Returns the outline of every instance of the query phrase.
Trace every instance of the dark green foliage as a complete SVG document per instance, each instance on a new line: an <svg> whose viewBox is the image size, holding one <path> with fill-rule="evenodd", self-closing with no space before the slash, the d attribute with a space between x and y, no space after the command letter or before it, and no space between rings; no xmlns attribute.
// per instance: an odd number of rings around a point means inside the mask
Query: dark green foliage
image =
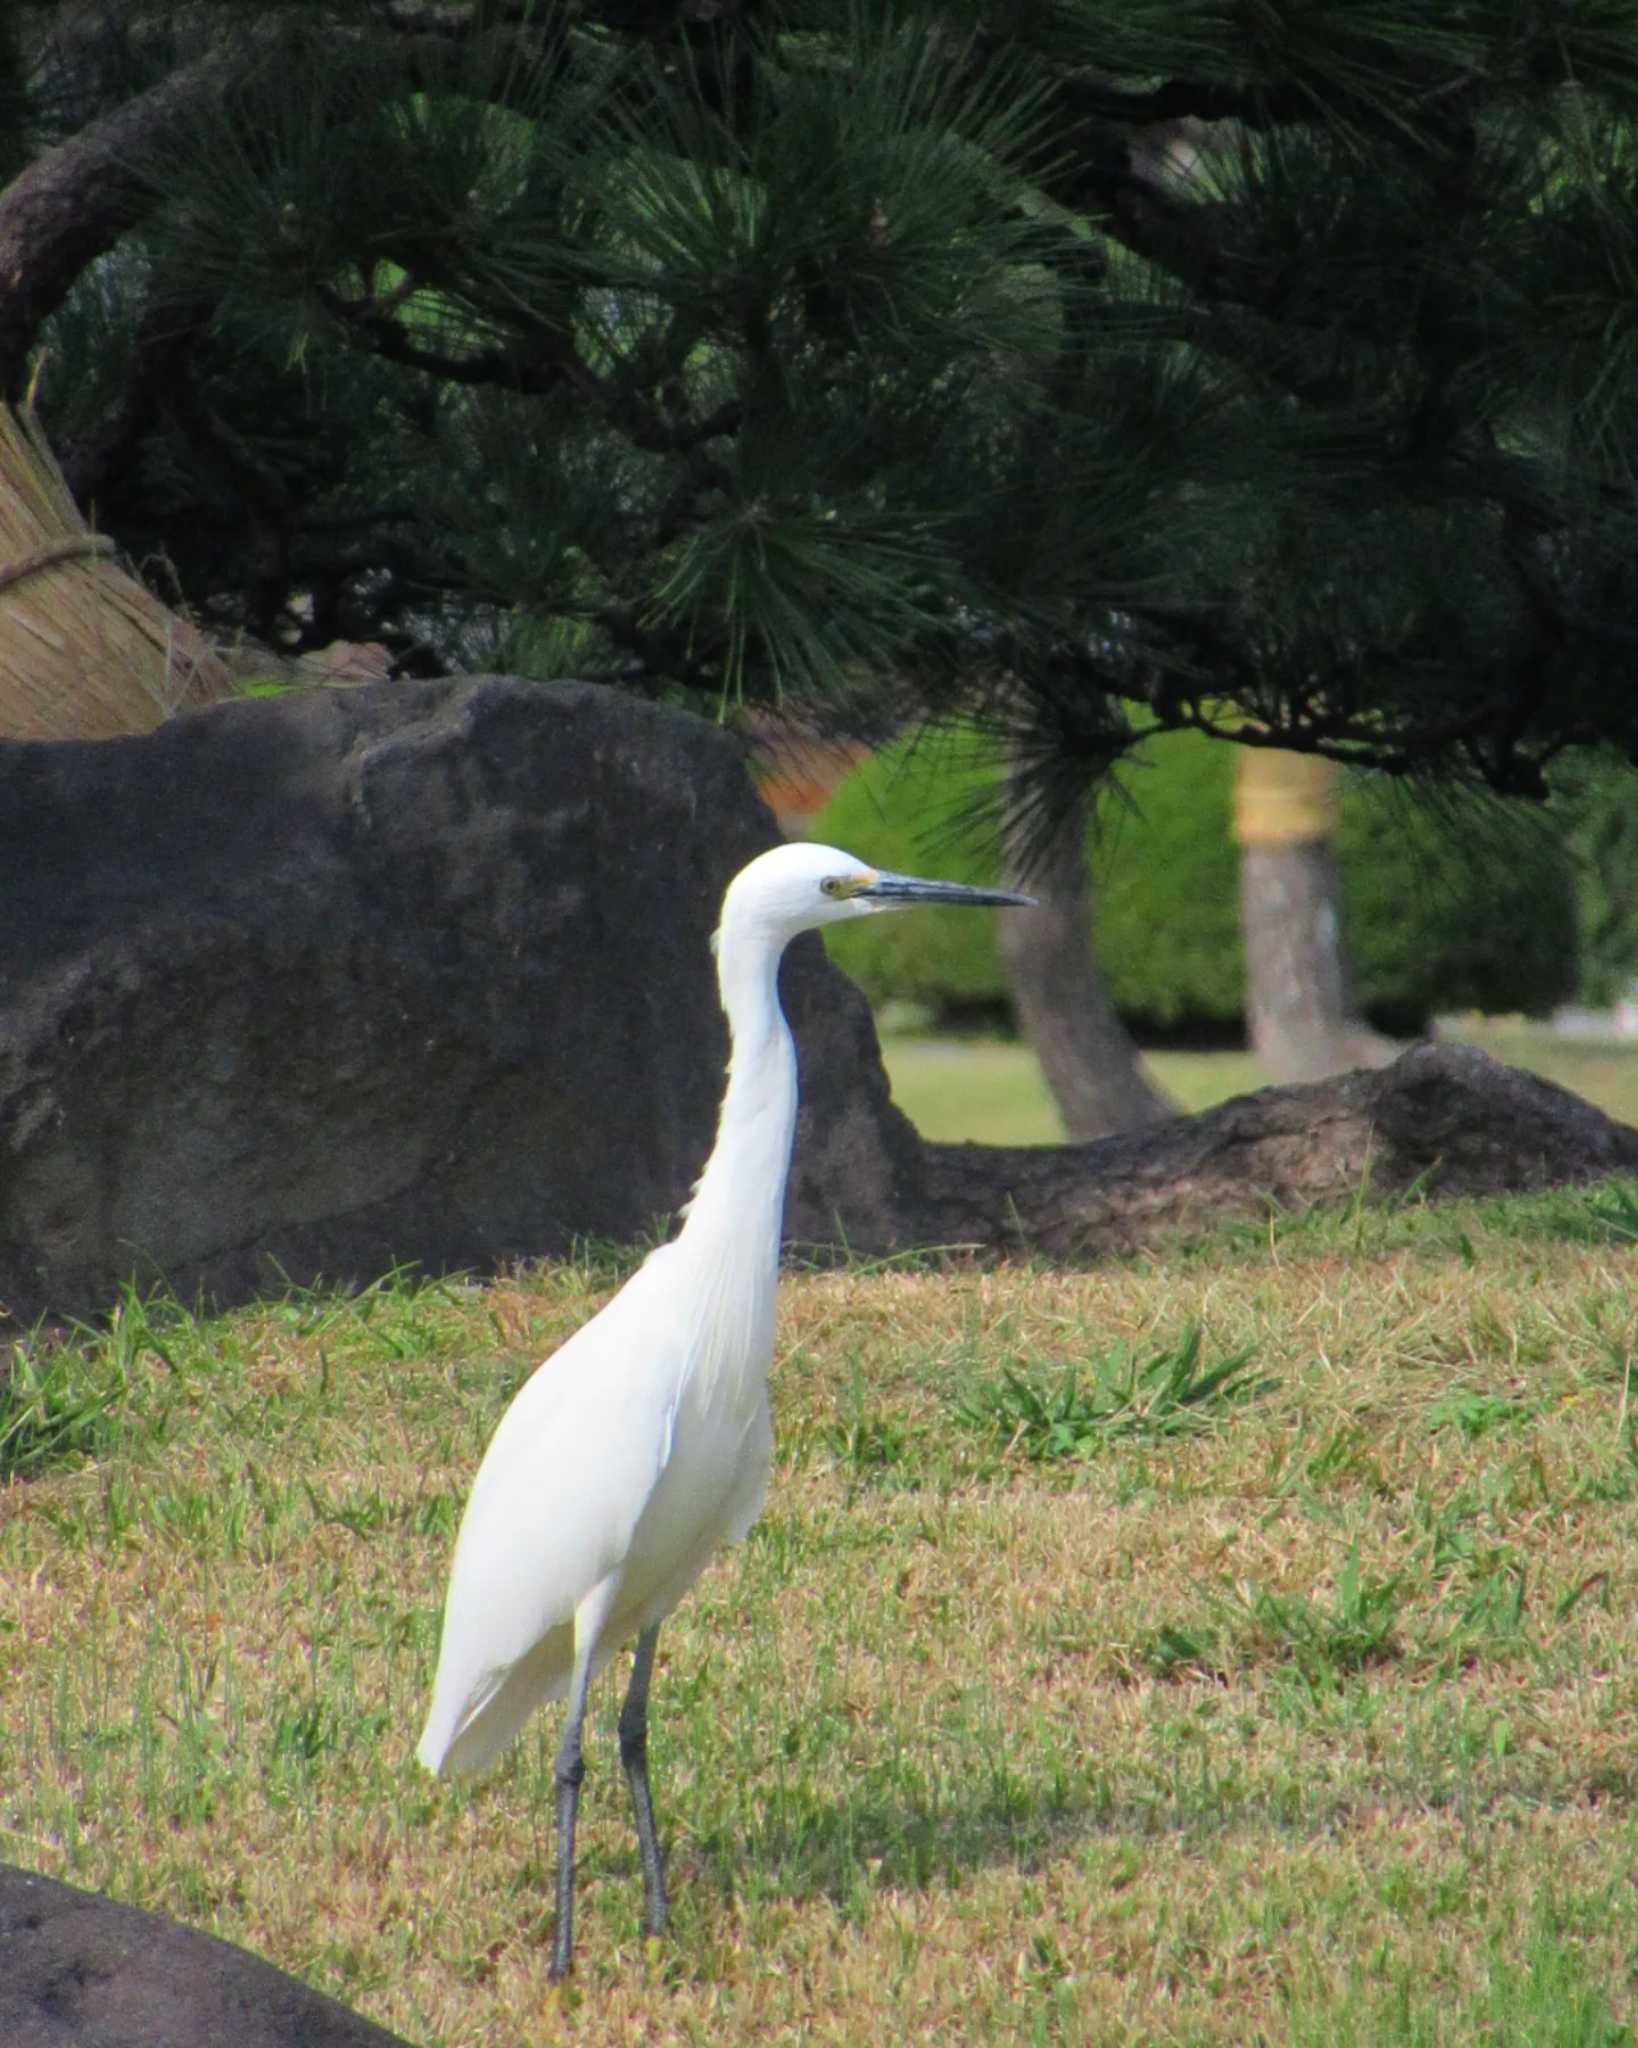
<svg viewBox="0 0 1638 2048"><path fill-rule="evenodd" d="M1638 1183L1613 1181L1586 1199L1583 1241L1638 1245Z"/></svg>
<svg viewBox="0 0 1638 2048"><path fill-rule="evenodd" d="M1391 1029L1414 1031L1439 1011L1542 1012L1574 992L1576 964L1573 869L1544 824L1496 833L1493 813L1473 820L1418 806L1394 785L1360 776L1345 784L1337 844L1356 991L1368 1013ZM1117 1005L1129 1020L1150 1027L1234 1028L1244 1007L1244 961L1239 928L1237 851L1230 831L1235 754L1187 734L1155 737L1102 800L1091 846L1097 956ZM970 815L1000 781L995 751L970 737L915 751L887 749L851 775L815 825L816 834L886 865L990 882L996 873L989 837ZM1005 999L991 917L961 921L868 920L827 934L833 956L875 1002L902 998L940 1010Z"/></svg>
<svg viewBox="0 0 1638 2048"><path fill-rule="evenodd" d="M26 164L28 152L21 133L27 105L25 71L20 42L20 25L9 11L0 20L0 188Z"/></svg>
<svg viewBox="0 0 1638 2048"><path fill-rule="evenodd" d="M91 1347L73 1342L41 1347L31 1342L16 1345L8 1364L0 1367L0 1486L9 1479L30 1477L60 1462L72 1462L98 1449L107 1436L110 1418L124 1392L123 1380Z"/></svg>
<svg viewBox="0 0 1638 2048"><path fill-rule="evenodd" d="M55 321L47 405L56 434L74 443L159 350L183 368L138 458L99 492L132 546L163 547L192 598L265 634L410 630L412 610L450 654L532 622L538 660L579 639L577 667L653 689L822 690L941 631L962 586L943 469L925 451L959 441L1004 385L997 366L1048 347L1062 317L1038 257L1063 231L1007 204L1047 140L1042 94L1005 58L964 78L925 37L860 13L848 63L761 35L669 47L569 28L576 12L540 8L537 34L452 35L440 50L389 33L275 44L221 120L166 137L145 169L175 202L155 212ZM185 523L172 492L201 470L207 517ZM323 624L305 632L291 611L294 591L312 593Z"/></svg>
<svg viewBox="0 0 1638 2048"><path fill-rule="evenodd" d="M1201 1363L1202 1337L1198 1325L1190 1325L1174 1346L1145 1358L1126 1348L1092 1355L1081 1368L1072 1364L1054 1378L1004 1367L998 1379L978 1382L954 1405L958 1419L1034 1463L1083 1458L1116 1439L1171 1437L1205 1428L1235 1406L1267 1390L1271 1382L1248 1377L1253 1353L1248 1348L1207 1366Z"/></svg>
<svg viewBox="0 0 1638 2048"><path fill-rule="evenodd" d="M1602 1006L1638 990L1638 770L1617 761L1601 760L1577 769L1556 808L1576 870L1581 997Z"/></svg>
<svg viewBox="0 0 1638 2048"><path fill-rule="evenodd" d="M1253 1584L1234 1587L1209 1599L1207 1618L1184 1624L1164 1624L1139 1649L1139 1661L1158 1678L1186 1677L1200 1672L1221 1675L1236 1664L1271 1661L1290 1665L1309 1688L1334 1687L1340 1679L1398 1655L1396 1628L1409 1591L1400 1577L1377 1577L1361 1571L1357 1544L1351 1545L1338 1570L1334 1595L1322 1601Z"/></svg>
<svg viewBox="0 0 1638 2048"><path fill-rule="evenodd" d="M41 407L76 489L132 555L171 564L180 594L211 623L295 647L382 637L406 666L516 662L717 701L794 695L865 714L968 715L1018 742L1023 795L1045 818L1158 727L1231 735L1248 722L1336 758L1541 797L1567 751L1600 744L1638 756L1638 271L1638 6L1225 5L1105 0L1006 9L959 0L789 0L681 8L608 0L396 9L368 0L87 8L33 0L0 33L0 106L17 110L0 173L61 143L55 210L0 198L0 387L19 392L41 365ZM123 128L113 155L75 144L116 111ZM1355 951L1369 963L1373 917L1360 909Z"/></svg>
<svg viewBox="0 0 1638 2048"><path fill-rule="evenodd" d="M1469 1442L1528 1419L1538 1411L1530 1404L1487 1393L1469 1392L1451 1395L1438 1403L1429 1411L1428 1424L1434 1430L1454 1428Z"/></svg>

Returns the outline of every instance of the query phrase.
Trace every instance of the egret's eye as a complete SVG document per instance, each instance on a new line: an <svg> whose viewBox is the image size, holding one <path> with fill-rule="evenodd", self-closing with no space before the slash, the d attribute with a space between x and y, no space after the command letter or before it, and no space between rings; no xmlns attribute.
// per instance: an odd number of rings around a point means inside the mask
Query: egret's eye
<svg viewBox="0 0 1638 2048"><path fill-rule="evenodd" d="M871 887L877 879L875 870L852 870L842 874L825 877L820 883L821 893L833 899L850 899L863 893Z"/></svg>

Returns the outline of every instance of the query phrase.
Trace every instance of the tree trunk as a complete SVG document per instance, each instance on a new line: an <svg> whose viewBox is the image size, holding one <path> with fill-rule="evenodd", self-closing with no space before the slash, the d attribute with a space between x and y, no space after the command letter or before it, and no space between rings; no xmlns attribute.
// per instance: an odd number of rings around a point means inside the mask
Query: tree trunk
<svg viewBox="0 0 1638 2048"><path fill-rule="evenodd" d="M1459 1044L1418 1044L1385 1068L1239 1097L1210 1110L1086 1145L1025 1148L925 1144L897 1223L900 1242L967 1246L986 1253L1013 1251L1068 1262L1131 1252L1208 1223L1394 1198L1412 1189L1430 1199L1520 1192L1638 1172L1638 1129L1617 1123L1566 1090Z"/></svg>
<svg viewBox="0 0 1638 2048"><path fill-rule="evenodd" d="M1366 1025L1355 1008L1342 929L1340 886L1334 851L1335 767L1329 760L1285 752L1246 749L1237 768L1235 827L1240 844L1240 907L1247 968L1247 1021L1252 1050L1278 1081L1302 1083L1363 1066L1381 1066L1398 1050Z"/></svg>
<svg viewBox="0 0 1638 2048"><path fill-rule="evenodd" d="M1083 799L1044 852L1027 859L1017 833L1009 830L1005 850L1006 886L1024 889L1036 897L1039 907L1029 914L1000 920L1000 950L1020 1027L1032 1046L1069 1138L1079 1143L1175 1115L1175 1109L1142 1072L1138 1051L1113 1007L1097 965L1091 938L1091 904L1085 857L1086 807Z"/></svg>

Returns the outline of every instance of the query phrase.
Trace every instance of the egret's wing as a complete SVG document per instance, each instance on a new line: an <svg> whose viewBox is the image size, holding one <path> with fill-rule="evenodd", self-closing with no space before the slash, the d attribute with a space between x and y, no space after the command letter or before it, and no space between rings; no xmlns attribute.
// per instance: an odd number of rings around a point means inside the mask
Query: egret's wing
<svg viewBox="0 0 1638 2048"><path fill-rule="evenodd" d="M653 1260L600 1314L568 1340L520 1389L495 1432L477 1473L459 1533L447 1596L438 1672L421 1754L444 1754L460 1729L496 1695L513 1669L532 1659L532 1697L543 1700L563 1690L572 1660L574 1614L582 1599L624 1564L639 1520L670 1454L684 1351L661 1287L646 1283Z"/></svg>

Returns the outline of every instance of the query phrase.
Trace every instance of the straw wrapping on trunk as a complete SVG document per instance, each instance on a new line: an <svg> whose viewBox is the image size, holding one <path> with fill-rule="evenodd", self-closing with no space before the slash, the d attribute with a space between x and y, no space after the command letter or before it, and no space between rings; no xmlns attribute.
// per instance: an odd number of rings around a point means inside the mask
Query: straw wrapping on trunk
<svg viewBox="0 0 1638 2048"><path fill-rule="evenodd" d="M232 672L199 632L114 561L114 542L93 530L81 516L34 415L0 407L0 735L17 739L97 738L150 730L175 712L214 703L233 691Z"/></svg>

